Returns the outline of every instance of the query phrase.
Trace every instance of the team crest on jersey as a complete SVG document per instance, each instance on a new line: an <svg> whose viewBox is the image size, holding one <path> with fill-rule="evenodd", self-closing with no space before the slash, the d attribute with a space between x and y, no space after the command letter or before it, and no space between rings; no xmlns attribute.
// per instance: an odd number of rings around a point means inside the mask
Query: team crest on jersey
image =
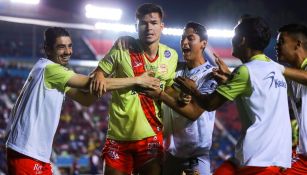
<svg viewBox="0 0 307 175"><path fill-rule="evenodd" d="M164 53L164 57L168 59L171 57L171 52L169 50L165 50Z"/></svg>

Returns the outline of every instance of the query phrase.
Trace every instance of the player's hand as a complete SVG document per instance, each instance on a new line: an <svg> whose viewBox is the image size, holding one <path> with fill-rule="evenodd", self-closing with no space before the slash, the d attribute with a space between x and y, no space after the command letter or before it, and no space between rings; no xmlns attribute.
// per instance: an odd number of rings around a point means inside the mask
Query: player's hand
<svg viewBox="0 0 307 175"><path fill-rule="evenodd" d="M194 81L190 79L179 76L180 77L175 78L174 80L179 86L179 87L184 93L189 94L190 94L196 91L197 89L197 87Z"/></svg>
<svg viewBox="0 0 307 175"><path fill-rule="evenodd" d="M142 91L142 95L143 94L153 99L159 99L161 94L163 90L159 88L156 88L152 89L146 89Z"/></svg>
<svg viewBox="0 0 307 175"><path fill-rule="evenodd" d="M215 61L218 67L218 69L213 69L212 74L213 78L217 80L218 83L219 81L219 84L223 84L226 83L229 78L230 78L231 72L228 67L221 58L219 58L214 52L213 54L215 57Z"/></svg>
<svg viewBox="0 0 307 175"><path fill-rule="evenodd" d="M232 74L231 73L231 72L227 65L225 63L219 56L214 53L213 54L215 58L215 61L218 67L220 73L228 75Z"/></svg>
<svg viewBox="0 0 307 175"><path fill-rule="evenodd" d="M102 95L106 92L106 80L104 76L102 71L97 68L93 73L92 72L90 76L91 78L90 89L90 93L92 94L96 94L99 98L103 96Z"/></svg>
<svg viewBox="0 0 307 175"><path fill-rule="evenodd" d="M148 89L153 89L153 90L160 87L160 80L154 77L152 76L154 76L154 72L152 71L146 71L148 72L144 72L141 76L136 77L136 81L137 85L143 88Z"/></svg>
<svg viewBox="0 0 307 175"><path fill-rule="evenodd" d="M190 103L192 99L192 96L183 92L180 92L180 93L177 100L179 101L177 102L179 102L186 105Z"/></svg>
<svg viewBox="0 0 307 175"><path fill-rule="evenodd" d="M128 50L130 46L132 43L132 41L133 37L129 36L121 36L123 37L119 37L115 42L114 46L118 47L116 48L119 49L124 50Z"/></svg>

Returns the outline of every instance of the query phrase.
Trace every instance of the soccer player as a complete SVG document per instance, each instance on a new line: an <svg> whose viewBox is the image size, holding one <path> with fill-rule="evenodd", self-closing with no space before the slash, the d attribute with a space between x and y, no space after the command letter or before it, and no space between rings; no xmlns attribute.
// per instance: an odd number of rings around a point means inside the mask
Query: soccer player
<svg viewBox="0 0 307 175"><path fill-rule="evenodd" d="M212 142L212 135L215 117L215 111L210 112L205 111L196 118L191 119L185 118L177 113L169 107L165 106L163 109L164 131L165 148L166 152L165 156L165 160L163 168L163 174L168 175L170 174L175 175L180 175L184 172L187 174L195 173L204 174L210 174L210 163L209 152ZM185 65L177 71L176 76L183 76L192 79L196 82L198 88L201 93L206 94L214 92L217 85L216 81L209 77L214 67L204 58L204 51L208 41L208 37L206 29L203 25L194 22L190 22L186 24L181 40L181 46L183 57L185 61ZM184 99L179 99L185 96L185 94L180 94L177 98L179 103L182 103Z"/></svg>
<svg viewBox="0 0 307 175"><path fill-rule="evenodd" d="M295 155L292 159L292 166L284 172L284 174L295 175L293 174L300 175L307 174L307 120L307 96L306 98L307 90L307 71L307 27L303 25L299 24L290 24L282 26L279 30L279 33L277 39L276 48L278 60L279 62L288 63L291 67L282 68L284 76L288 79L291 91L295 102L297 102L297 106L295 107L298 113L296 117L298 125L299 134L299 138L297 150Z"/></svg>
<svg viewBox="0 0 307 175"><path fill-rule="evenodd" d="M115 175L137 173L144 175L159 175L161 171L161 161L163 150L163 143L160 104L142 94L143 88L127 88L121 90L113 91L110 109L110 114L107 137L103 151L102 157L106 164L105 174L110 175ZM162 89L170 87L172 85L178 58L176 51L160 43L160 36L164 26L163 19L163 12L161 7L152 3L147 3L138 7L136 12L138 39L130 37L121 38L128 41L127 47L122 47L118 41L105 57L99 62L99 66L94 73L93 82L93 87L98 87L99 81L105 77L112 75L116 77L131 79L135 78L147 71L151 72L150 74L160 79ZM96 91L99 89L95 88L92 90ZM121 83L125 85L126 81Z"/></svg>
<svg viewBox="0 0 307 175"><path fill-rule="evenodd" d="M83 105L89 105L95 101L97 97L81 91L75 88L80 88L89 89L90 79L88 76L77 74L65 67L68 63L72 54L72 43L70 35L65 29L57 27L52 27L45 30L44 47L47 58L40 58L36 63L32 69L11 112L8 127L7 140L6 144L7 150L7 162L9 174L51 174L50 157L52 149L52 143L58 124L63 101L65 96L69 97ZM122 83L122 79L105 79L102 83L102 89L110 90L118 88ZM156 81L159 86L159 80L149 77L140 77L141 81L146 81L151 82L150 87Z"/></svg>
<svg viewBox="0 0 307 175"><path fill-rule="evenodd" d="M183 91L190 93L202 108L209 111L214 110L229 100L235 100L239 110L242 127L241 135L236 147L236 152L235 157L238 162L239 166L236 174L277 174L281 172L281 167L286 168L290 167L291 163L291 129L288 104L287 101L287 85L281 72L268 57L263 54L263 51L268 44L271 36L269 28L262 18L258 17L251 17L243 20L235 28L235 35L232 40L233 55L241 60L243 64L235 69L231 75L224 76L225 71L218 71L216 75L221 75L228 78L226 82L218 87L214 93L208 95L204 95L199 92L194 82L186 78L179 77L175 80L180 86ZM194 103L191 103L180 111L189 110ZM217 62L221 68L225 69L221 60Z"/></svg>

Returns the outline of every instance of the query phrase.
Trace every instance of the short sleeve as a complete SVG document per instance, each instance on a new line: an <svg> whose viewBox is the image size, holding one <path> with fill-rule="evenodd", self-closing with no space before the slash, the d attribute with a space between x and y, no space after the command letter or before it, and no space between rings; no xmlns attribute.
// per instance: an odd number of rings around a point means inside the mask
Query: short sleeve
<svg viewBox="0 0 307 175"><path fill-rule="evenodd" d="M45 67L44 77L44 81L47 88L52 89L57 89L62 92L66 92L68 90L66 86L67 83L71 77L75 75L75 73L67 68L58 64L50 64Z"/></svg>
<svg viewBox="0 0 307 175"><path fill-rule="evenodd" d="M118 62L118 58L120 58L120 53L121 51L118 46L114 45L113 46L111 49L104 58L100 60L98 65L104 72L108 74L112 74L116 68L117 62Z"/></svg>
<svg viewBox="0 0 307 175"><path fill-rule="evenodd" d="M248 70L246 66L242 65L234 70L229 81L225 84L218 86L217 91L219 93L226 98L232 101L237 97L241 95L250 96L252 92L250 83L249 78L249 74Z"/></svg>

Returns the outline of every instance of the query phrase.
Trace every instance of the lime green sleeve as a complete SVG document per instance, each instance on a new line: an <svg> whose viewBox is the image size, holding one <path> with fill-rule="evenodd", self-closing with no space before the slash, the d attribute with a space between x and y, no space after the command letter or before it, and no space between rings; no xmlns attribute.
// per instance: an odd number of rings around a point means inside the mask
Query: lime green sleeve
<svg viewBox="0 0 307 175"><path fill-rule="evenodd" d="M246 66L243 65L237 68L232 72L230 80L225 84L218 86L217 91L220 94L226 98L232 101L237 97L242 95L245 96L250 96L252 92L251 85L249 79L249 74L248 70Z"/></svg>
<svg viewBox="0 0 307 175"><path fill-rule="evenodd" d="M70 89L67 87L66 88L66 84L73 75L75 75L75 73L67 68L62 66L59 64L50 64L46 66L44 74L44 82L47 88L52 89L57 89L62 92L66 92Z"/></svg>
<svg viewBox="0 0 307 175"><path fill-rule="evenodd" d="M123 51L119 49L114 45L104 58L100 60L98 66L108 75L113 73L116 69L117 63L119 58L121 58L121 51Z"/></svg>

